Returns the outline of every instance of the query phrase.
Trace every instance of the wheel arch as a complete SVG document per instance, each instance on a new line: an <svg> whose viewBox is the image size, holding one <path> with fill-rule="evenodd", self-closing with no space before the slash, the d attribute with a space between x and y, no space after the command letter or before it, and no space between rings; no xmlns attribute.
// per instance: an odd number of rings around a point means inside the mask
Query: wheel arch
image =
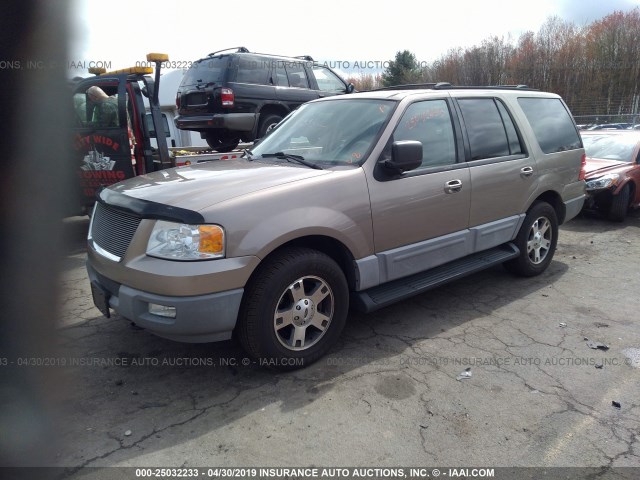
<svg viewBox="0 0 640 480"><path fill-rule="evenodd" d="M562 198L558 192L552 190L548 190L537 196L528 206L527 211L531 209L534 204L541 202L545 202L551 205L555 210L559 226L564 222L566 215L566 209Z"/></svg>
<svg viewBox="0 0 640 480"><path fill-rule="evenodd" d="M315 234L317 235L308 235L289 240L269 252L260 262L251 274L247 283L251 281L258 273L262 264L271 257L277 253L288 248L303 247L312 249L323 253L334 260L343 272L350 290L354 290L356 282L355 260L353 255L347 246L335 238L325 235Z"/></svg>
<svg viewBox="0 0 640 480"><path fill-rule="evenodd" d="M633 179L627 177L612 191L612 195L619 195L623 188L629 185L630 191L630 203L632 203L636 193L636 185Z"/></svg>
<svg viewBox="0 0 640 480"><path fill-rule="evenodd" d="M258 124L260 123L260 119L265 115L274 114L281 115L283 118L290 113L290 109L288 109L285 105L279 104L274 104L270 103L262 106L259 112Z"/></svg>

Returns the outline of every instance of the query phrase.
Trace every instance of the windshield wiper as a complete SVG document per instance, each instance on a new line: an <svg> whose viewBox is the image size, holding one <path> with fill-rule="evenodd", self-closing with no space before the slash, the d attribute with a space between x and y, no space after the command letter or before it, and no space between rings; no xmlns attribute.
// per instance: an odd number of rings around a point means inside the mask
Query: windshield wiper
<svg viewBox="0 0 640 480"><path fill-rule="evenodd" d="M261 154L263 158L274 158L285 159L289 161L294 161L310 168L323 170L323 168L319 165L306 161L303 156L297 155L287 154L283 152L278 152L274 153Z"/></svg>

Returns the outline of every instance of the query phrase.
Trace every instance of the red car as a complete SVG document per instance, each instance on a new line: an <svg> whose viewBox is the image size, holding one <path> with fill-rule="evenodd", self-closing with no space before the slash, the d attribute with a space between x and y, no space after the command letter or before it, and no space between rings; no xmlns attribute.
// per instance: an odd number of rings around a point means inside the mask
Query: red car
<svg viewBox="0 0 640 480"><path fill-rule="evenodd" d="M587 157L586 178L587 199L585 203L585 208L598 210L604 212L613 221L623 221L629 209L640 206L640 159L640 132L632 130L620 131L595 130L597 131L580 131Z"/></svg>

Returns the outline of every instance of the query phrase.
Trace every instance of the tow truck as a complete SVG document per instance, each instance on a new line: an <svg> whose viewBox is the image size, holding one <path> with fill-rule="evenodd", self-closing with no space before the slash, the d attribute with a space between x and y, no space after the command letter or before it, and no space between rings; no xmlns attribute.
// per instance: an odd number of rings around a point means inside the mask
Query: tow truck
<svg viewBox="0 0 640 480"><path fill-rule="evenodd" d="M149 53L146 61L155 65L155 74L153 67L133 67L107 72L99 67L88 71L95 76L75 82L72 90L75 110L75 123L73 127L73 150L77 167L77 177L75 197L69 216L90 214L95 202L96 192L101 188L131 177L159 170L189 165L205 161L233 159L242 155L241 150L248 145L240 145L238 150L224 154L211 152L202 147L168 147L165 136L154 132L165 132L158 98L162 63L168 61L168 54ZM96 86L103 90L109 98L102 101L112 102L111 108L117 111L117 115L107 125L98 113L101 107L99 101L86 93L91 86ZM150 139L156 137L157 148L153 148ZM176 172L168 171L168 175L180 176ZM148 99L148 113L143 96Z"/></svg>

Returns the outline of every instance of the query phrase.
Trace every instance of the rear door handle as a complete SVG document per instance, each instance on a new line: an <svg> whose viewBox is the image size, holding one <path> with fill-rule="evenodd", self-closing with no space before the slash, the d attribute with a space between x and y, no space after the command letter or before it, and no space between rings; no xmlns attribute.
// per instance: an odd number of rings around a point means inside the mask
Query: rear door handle
<svg viewBox="0 0 640 480"><path fill-rule="evenodd" d="M462 181L458 179L454 179L456 180L452 180L445 183L445 193L449 194L454 193L461 191L462 187Z"/></svg>
<svg viewBox="0 0 640 480"><path fill-rule="evenodd" d="M521 169L521 174L524 176L528 176L532 175L534 171L532 167L530 166L526 166L522 168Z"/></svg>

